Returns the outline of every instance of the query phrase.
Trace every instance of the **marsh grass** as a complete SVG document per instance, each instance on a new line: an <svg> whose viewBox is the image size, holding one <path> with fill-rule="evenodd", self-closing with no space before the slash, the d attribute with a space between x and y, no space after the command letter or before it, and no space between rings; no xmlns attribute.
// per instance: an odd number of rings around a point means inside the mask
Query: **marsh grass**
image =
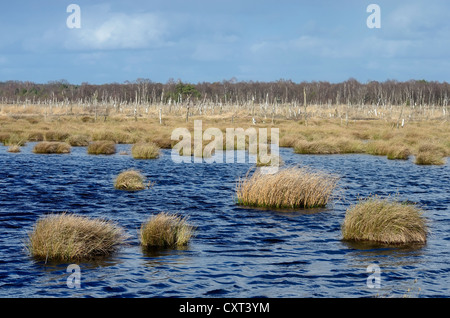
<svg viewBox="0 0 450 318"><path fill-rule="evenodd" d="M10 147L9 145L8 152L13 153L17 153L21 152L21 149L19 145L11 145Z"/></svg>
<svg viewBox="0 0 450 318"><path fill-rule="evenodd" d="M144 143L140 142L142 143L137 143L133 145L131 151L133 158L138 159L155 159L159 157L160 155L160 148L156 144L152 142L148 142Z"/></svg>
<svg viewBox="0 0 450 318"><path fill-rule="evenodd" d="M97 219L80 216L73 214L63 213L61 214L53 214L42 217L36 222L32 230L28 234L28 238L26 246L30 254L38 259L68 261L84 259L88 259L99 256L107 256L114 252L121 243L122 245L127 237L123 229L114 223L104 219Z"/></svg>
<svg viewBox="0 0 450 318"><path fill-rule="evenodd" d="M415 163L419 165L445 165L445 157L447 153L446 149L443 147L430 141L430 142L419 145L417 153L415 159Z"/></svg>
<svg viewBox="0 0 450 318"><path fill-rule="evenodd" d="M161 212L156 215L151 217L141 225L140 232L140 240L141 244L144 248L167 247L175 248L187 245L192 236L195 228L189 224L187 218L176 214L172 214L165 212Z"/></svg>
<svg viewBox="0 0 450 318"><path fill-rule="evenodd" d="M333 192L337 185L338 177L319 171L315 171L306 167L289 167L272 174L264 174L257 168L250 177L250 169L245 177L238 180L236 191L237 203L246 206L280 208L314 208L326 206Z"/></svg>
<svg viewBox="0 0 450 318"><path fill-rule="evenodd" d="M410 156L411 152L408 147L401 145L393 145L387 149L387 159L392 160L408 160L409 156Z"/></svg>
<svg viewBox="0 0 450 318"><path fill-rule="evenodd" d="M23 146L25 145L28 138L26 138L28 137L21 134L13 133L14 134L9 134L2 136L2 141L5 146L13 146L11 145Z"/></svg>
<svg viewBox="0 0 450 318"><path fill-rule="evenodd" d="M98 155L111 155L116 153L116 145L113 141L103 140L101 141L95 141L90 143L87 149L87 153L89 154Z"/></svg>
<svg viewBox="0 0 450 318"><path fill-rule="evenodd" d="M64 142L51 142L43 141L36 144L33 149L33 152L37 154L67 154L71 152L71 146L68 144Z"/></svg>
<svg viewBox="0 0 450 318"><path fill-rule="evenodd" d="M145 179L142 174L138 171L133 169L129 169L120 173L116 178L115 180L114 187L119 190L136 191L143 190L146 188L145 187L144 183Z"/></svg>
<svg viewBox="0 0 450 318"><path fill-rule="evenodd" d="M427 238L427 231L426 222L422 215L423 213L419 208L414 205L393 200L387 199L381 199L377 197L369 197L348 208L342 226L342 232L343 240L354 241L368 241L389 244L425 243Z"/></svg>
<svg viewBox="0 0 450 318"><path fill-rule="evenodd" d="M71 136L67 138L67 143L74 147L84 147L89 146L90 141L90 137L87 135L77 134L75 135L71 135Z"/></svg>

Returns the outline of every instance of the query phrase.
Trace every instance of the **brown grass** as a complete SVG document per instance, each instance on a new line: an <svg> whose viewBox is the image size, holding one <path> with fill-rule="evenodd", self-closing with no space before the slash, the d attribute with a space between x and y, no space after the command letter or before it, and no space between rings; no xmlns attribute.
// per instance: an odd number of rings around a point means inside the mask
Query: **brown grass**
<svg viewBox="0 0 450 318"><path fill-rule="evenodd" d="M107 141L103 140L101 141L95 141L90 143L87 149L88 154L99 155L111 155L116 153L116 144L112 141Z"/></svg>
<svg viewBox="0 0 450 318"><path fill-rule="evenodd" d="M74 135L71 135L71 136L67 138L67 143L74 147L84 147L89 146L90 141L90 137L87 135L83 135L78 134Z"/></svg>
<svg viewBox="0 0 450 318"><path fill-rule="evenodd" d="M20 146L16 145L11 145L10 147L9 145L8 152L13 153L19 153L21 150Z"/></svg>
<svg viewBox="0 0 450 318"><path fill-rule="evenodd" d="M187 219L175 214L165 213L167 212L162 212L149 218L149 220L141 225L140 236L141 245L146 248L157 247L179 247L187 245L193 234L194 227L188 224Z"/></svg>
<svg viewBox="0 0 450 318"><path fill-rule="evenodd" d="M36 144L33 150L34 153L39 154L65 154L70 153L71 149L70 145L64 142L50 142L44 141Z"/></svg>
<svg viewBox="0 0 450 318"><path fill-rule="evenodd" d="M338 179L336 176L328 175L320 171L315 171L306 167L291 167L280 170L274 174L263 174L260 170L256 170L252 176L246 175L245 178L239 180L236 188L237 203L241 205L261 207L282 208L313 208L326 206L334 189L336 188Z"/></svg>
<svg viewBox="0 0 450 318"><path fill-rule="evenodd" d="M155 143L151 142L146 142L148 143L137 143L133 145L131 151L133 158L138 159L155 159L159 157L160 155L160 149Z"/></svg>
<svg viewBox="0 0 450 318"><path fill-rule="evenodd" d="M115 181L114 186L116 189L121 190L133 191L144 190L145 188L144 182L144 178L141 173L133 169L132 169L121 172L118 176Z"/></svg>
<svg viewBox="0 0 450 318"><path fill-rule="evenodd" d="M106 256L116 251L117 247L124 242L126 237L122 228L110 221L103 219L96 219L79 216L72 214L63 213L49 215L40 218L35 224L32 231L28 233L27 249L31 255L39 259L70 261L84 259L89 259L98 256Z"/></svg>
<svg viewBox="0 0 450 318"><path fill-rule="evenodd" d="M342 234L344 240L357 241L370 241L389 244L422 243L426 242L427 234L426 221L422 216L423 212L414 205L402 203L385 199L380 199L376 197L369 197L368 199L362 200L357 204L347 209L344 222L342 226Z"/></svg>

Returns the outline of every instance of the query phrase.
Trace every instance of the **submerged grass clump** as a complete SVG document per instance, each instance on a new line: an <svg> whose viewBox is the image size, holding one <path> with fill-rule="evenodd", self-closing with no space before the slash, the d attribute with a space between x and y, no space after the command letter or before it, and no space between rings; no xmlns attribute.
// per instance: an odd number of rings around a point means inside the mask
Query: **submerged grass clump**
<svg viewBox="0 0 450 318"><path fill-rule="evenodd" d="M422 211L414 205L375 197L370 197L347 209L342 228L343 240L356 241L369 241L388 244L426 243L427 233L426 222L422 215Z"/></svg>
<svg viewBox="0 0 450 318"><path fill-rule="evenodd" d="M21 150L20 146L16 145L11 145L10 147L9 145L8 152L13 153L19 153Z"/></svg>
<svg viewBox="0 0 450 318"><path fill-rule="evenodd" d="M265 174L258 170L255 171L252 176L247 175L238 181L236 193L238 204L248 206L279 208L313 208L326 206L334 189L336 188L338 179L336 176L326 174L320 171L313 171L312 169L304 167L291 167L279 171L273 174Z"/></svg>
<svg viewBox="0 0 450 318"><path fill-rule="evenodd" d="M121 172L118 176L115 181L114 187L119 190L121 190L136 191L145 189L144 180L144 178L141 173L133 169L132 169Z"/></svg>
<svg viewBox="0 0 450 318"><path fill-rule="evenodd" d="M70 153L71 149L70 145L64 142L52 142L44 141L36 144L33 150L34 153L39 154L65 154Z"/></svg>
<svg viewBox="0 0 450 318"><path fill-rule="evenodd" d="M160 155L160 148L155 143L151 142L146 142L148 143L137 143L133 145L131 151L133 158L138 159L155 159L159 157Z"/></svg>
<svg viewBox="0 0 450 318"><path fill-rule="evenodd" d="M88 154L99 155L111 155L116 153L116 145L114 141L102 140L100 141L95 141L89 144L88 148L87 149Z"/></svg>
<svg viewBox="0 0 450 318"><path fill-rule="evenodd" d="M41 218L36 222L32 231L28 233L27 248L31 255L39 259L67 261L83 259L89 259L98 256L106 256L114 252L120 244L124 242L126 238L123 229L112 222L104 219L97 219L71 214L63 213L61 214L52 214Z"/></svg>
<svg viewBox="0 0 450 318"><path fill-rule="evenodd" d="M175 214L165 213L167 212L162 212L149 218L150 219L141 225L140 236L141 245L146 248L159 247L172 247L172 248L184 246L188 244L190 239L193 235L194 227L188 224L187 219Z"/></svg>

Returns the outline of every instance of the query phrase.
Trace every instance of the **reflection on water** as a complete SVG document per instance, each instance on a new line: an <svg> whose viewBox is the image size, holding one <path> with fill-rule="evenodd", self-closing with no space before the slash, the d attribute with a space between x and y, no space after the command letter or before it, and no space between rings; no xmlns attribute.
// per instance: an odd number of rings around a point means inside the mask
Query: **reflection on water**
<svg viewBox="0 0 450 318"><path fill-rule="evenodd" d="M70 155L36 155L32 153L33 143L29 143L19 154L9 154L6 147L0 147L0 293L2 297L374 297L402 297L411 286L420 291L411 296L430 297L450 295L448 236L450 224L450 185L450 165L435 167L418 166L409 161L392 161L385 158L365 155L338 155L324 156L296 155L289 149L280 149L280 154L286 165L299 164L327 171L341 176L339 196L324 209L296 210L275 210L236 206L234 197L237 178L244 176L252 165L247 163L226 164L172 163L169 149L158 160L134 160L130 155L88 156L85 148L73 148ZM130 234L130 241L111 256L80 262L81 287L72 289L67 287L67 263L36 261L24 251L24 239L36 220L45 213L67 211L93 217L105 217L115 221ZM415 202L424 207L432 234L425 245L390 246L342 241L341 228L346 209L360 198L375 194L384 196L397 194L402 200ZM180 249L141 249L138 239L138 230L143 221L162 211L175 212L188 217L197 230L189 245ZM150 189L132 193L115 190L112 183L118 173L129 168L140 170L155 185ZM369 274L366 268L375 263L380 267L381 286L378 290L367 287ZM118 145L118 151L130 152L131 145Z"/></svg>

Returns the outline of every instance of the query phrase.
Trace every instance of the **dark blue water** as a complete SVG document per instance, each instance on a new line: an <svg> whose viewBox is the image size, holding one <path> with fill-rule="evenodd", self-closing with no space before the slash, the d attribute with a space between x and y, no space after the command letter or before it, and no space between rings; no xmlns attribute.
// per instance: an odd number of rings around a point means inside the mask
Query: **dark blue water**
<svg viewBox="0 0 450 318"><path fill-rule="evenodd" d="M340 175L340 189L327 209L302 211L275 211L236 207L234 199L236 180L250 169L251 164L176 164L171 160L170 151L163 151L163 156L156 160L134 160L130 155L88 156L85 148L73 148L70 155L36 155L31 152L34 143L30 143L18 154L7 153L7 147L0 146L0 297L284 297L446 297L450 296L450 163L443 166L418 166L411 161L390 161L383 157L363 155L336 155L318 156L293 154L292 149L280 149L285 164L303 164ZM37 262L25 252L24 245L27 233L39 217L46 213L67 211L91 217L104 217L119 222L131 237L127 245L110 257L81 264L81 287L72 289L67 286L67 264ZM399 199L416 202L424 209L431 233L427 245L400 248L350 244L342 241L340 228L348 206L371 194L397 195ZM161 211L176 212L189 217L191 223L197 227L196 235L185 249L166 250L150 253L141 250L138 240L138 228L148 217ZM155 185L150 189L138 192L126 192L113 189L113 182L118 173L129 168L137 168ZM377 264L380 269L380 288L369 288L367 266ZM130 145L120 145L119 150L130 150Z"/></svg>

